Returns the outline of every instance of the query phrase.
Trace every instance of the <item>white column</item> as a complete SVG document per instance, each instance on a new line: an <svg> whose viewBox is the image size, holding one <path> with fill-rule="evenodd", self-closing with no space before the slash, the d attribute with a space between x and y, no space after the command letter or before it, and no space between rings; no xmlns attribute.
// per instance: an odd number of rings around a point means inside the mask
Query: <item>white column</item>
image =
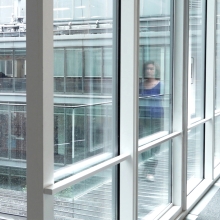
<svg viewBox="0 0 220 220"><path fill-rule="evenodd" d="M53 147L53 134L54 130L53 125L53 46L53 0L28 0L27 3L27 80L27 219L34 220L45 220L54 219L53 212L53 196L43 195L43 188L52 184L53 184L53 166L54 162Z"/></svg>
<svg viewBox="0 0 220 220"><path fill-rule="evenodd" d="M216 0L207 0L207 16L206 39L206 90L205 99L206 97L205 105L206 103L205 110L205 117L213 119L209 121L205 124L205 155L204 153L205 159L205 179L214 179L214 144L215 122L215 71L216 49Z"/></svg>
<svg viewBox="0 0 220 220"><path fill-rule="evenodd" d="M189 43L188 8L188 0L179 0L175 1L174 14L174 35L173 68L173 81L174 85L173 96L173 131L182 131L182 136L176 137L173 141L172 153L173 157L173 170L172 168L173 176L173 204L177 206L181 206L184 211L186 208L187 182L187 141L188 137L187 133L188 121L188 51Z"/></svg>
<svg viewBox="0 0 220 220"><path fill-rule="evenodd" d="M138 108L138 64L139 32L139 0L122 0L121 3L121 75L120 108L120 154L127 153L131 154L131 159L127 160L120 165L120 219L125 220L132 220L137 219L137 191L138 161Z"/></svg>

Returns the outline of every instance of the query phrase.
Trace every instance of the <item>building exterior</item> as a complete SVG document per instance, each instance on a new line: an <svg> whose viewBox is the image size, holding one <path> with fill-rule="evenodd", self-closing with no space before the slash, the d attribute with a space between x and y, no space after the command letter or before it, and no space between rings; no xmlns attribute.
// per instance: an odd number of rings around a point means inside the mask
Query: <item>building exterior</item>
<svg viewBox="0 0 220 220"><path fill-rule="evenodd" d="M27 220L72 219L108 220L117 219L125 220L146 219L183 219L192 208L220 176L220 151L219 144L220 104L219 87L220 83L219 60L219 0L120 0L37 0L0 0L0 208L0 214Z"/></svg>

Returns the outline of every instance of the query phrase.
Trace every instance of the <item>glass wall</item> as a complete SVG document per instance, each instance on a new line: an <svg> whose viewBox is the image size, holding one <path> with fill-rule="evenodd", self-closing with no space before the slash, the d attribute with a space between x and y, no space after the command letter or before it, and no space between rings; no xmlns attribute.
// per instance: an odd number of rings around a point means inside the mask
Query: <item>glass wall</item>
<svg viewBox="0 0 220 220"><path fill-rule="evenodd" d="M168 134L172 131L172 74L172 60L171 31L172 27L171 25L173 13L172 10L173 1L168 0L164 1L157 0L157 1L142 0L140 3L139 56L139 147L154 140L162 137ZM172 202L171 197L171 190L170 186L171 180L171 152L170 143L164 143L145 151L139 155L138 176L138 218L142 219L155 217L167 207Z"/></svg>
<svg viewBox="0 0 220 220"><path fill-rule="evenodd" d="M187 193L190 193L192 189L202 181L203 177L203 156L204 132L203 125L201 125L196 127L189 130L188 133L188 140L187 159L187 166L188 164L187 171Z"/></svg>
<svg viewBox="0 0 220 220"><path fill-rule="evenodd" d="M218 0L217 1L217 6L216 27L216 79L215 96L215 109L218 110L220 109L220 77L220 21L219 17L220 13L220 1Z"/></svg>
<svg viewBox="0 0 220 220"><path fill-rule="evenodd" d="M219 132L220 134L220 116L216 116L218 117L215 117L215 144L214 159L214 167L218 166L220 163L220 137Z"/></svg>
<svg viewBox="0 0 220 220"><path fill-rule="evenodd" d="M171 142L166 142L157 146L139 155L138 172L138 218L143 219L152 219L166 209L168 205L172 203L171 194L172 196L171 187L171 150L170 145L171 147Z"/></svg>
<svg viewBox="0 0 220 220"><path fill-rule="evenodd" d="M98 220L96 219L109 220L107 219L116 220L117 218L117 194L118 196L117 187L117 178L116 180L117 167L113 167L98 173L93 176L78 183L56 194L54 200L54 219L66 219L70 218L79 219L83 219Z"/></svg>
<svg viewBox="0 0 220 220"><path fill-rule="evenodd" d="M54 98L54 123L54 139L55 149L54 154L56 173L56 179L63 177L62 172L59 167L72 165L72 174L104 161L117 155L117 146L112 144L115 143L114 130L117 129L116 124L117 114L116 105L118 96L112 92L117 90L117 72L113 72L113 66L117 58L114 47L113 40L116 36L113 13L113 0L109 0L101 1L97 0L83 1L54 1L54 23L58 29L64 27L69 29L68 40L65 39L66 32L60 32L60 36L54 36L54 94L60 93L59 99ZM81 14L80 28L85 34L76 36L76 27L79 27L79 10ZM61 23L55 23L66 19L72 17L71 24L67 22ZM94 21L90 18L100 19ZM66 46L61 46L60 42ZM80 41L76 39L80 37Z"/></svg>
<svg viewBox="0 0 220 220"><path fill-rule="evenodd" d="M207 16L206 12L210 1L202 0L189 0L189 16L181 17L185 23L189 18L189 35L182 35L184 42L189 42L187 55L176 51L178 39L175 27L179 24L178 16L181 16L179 4L185 4L183 0L140 0L139 33L134 33L130 30L137 30L122 16L131 11L123 7L126 1L135 5L137 1L97 0L53 0L53 34L54 46L53 50L54 86L54 159L51 163L54 169L52 186L41 187L41 192L31 188L37 194L50 196L54 193L54 219L81 219L102 220L118 219L123 212L136 213L138 219L158 219L167 211L173 210L173 204L179 204L179 197L183 203L181 209L187 204L188 195L192 196L196 188L207 175L207 162L213 163L215 169L220 163L219 133L220 129L220 108L219 21L220 0L212 1L217 3L216 30L216 48L209 48L206 38L208 34L206 30ZM26 44L26 0L0 0L0 202L0 213L27 218L27 201L26 192L28 187L26 181L27 138L26 129L27 118L26 109ZM208 97L215 101L215 114L210 118L205 118L206 77L213 73L206 73L206 51L211 49L216 54L215 97ZM186 88L178 88L175 84L179 80L185 85L183 74L188 74L188 128L184 127L183 119L186 115L177 112L177 93L183 110ZM135 58L136 45L126 53L123 48L124 27L129 27L126 37L135 41L135 36L139 35L139 59L137 64ZM214 122L214 143L210 142L210 146L214 146L214 157L207 158L205 144L210 141L206 139L207 123ZM136 103L133 98L125 100L121 95L124 91L129 92L128 84L135 85L135 79L138 79L139 91L138 106L125 104ZM129 110L133 109L133 115L126 116L127 121L138 118L138 146L136 146L136 129L130 128L131 133L126 133L126 123L120 123ZM125 71L123 58L131 55L134 59L133 67L129 74ZM132 134L133 143L123 146L124 140ZM177 58L182 59L180 69L176 71ZM182 64L188 62L189 68L181 68ZM214 170L213 185L218 171ZM136 65L139 65L139 73L135 72ZM135 158L139 151L137 166ZM125 188L129 189L124 199ZM36 42L37 45L43 47L42 43ZM129 81L123 77L129 75ZM187 166L187 175L183 173ZM36 172L30 177L36 178ZM176 120L181 124L178 128ZM188 190L185 196L185 186ZM139 108L136 116L135 109ZM125 209L122 204L125 200ZM131 207L131 212L126 206Z"/></svg>
<svg viewBox="0 0 220 220"><path fill-rule="evenodd" d="M204 118L205 106L204 98L205 94L205 63L206 33L206 0L201 0L196 3L192 2L189 6L189 55L188 66L189 64L188 73L188 126ZM188 130L187 168L187 192L189 193L202 181L203 177L203 165L204 139L204 133L203 126L197 126L192 129Z"/></svg>
<svg viewBox="0 0 220 220"><path fill-rule="evenodd" d="M190 124L204 118L204 94L205 60L205 40L206 22L205 24L206 18L206 0L202 0L195 4L191 3L189 9L189 62L188 89L189 123Z"/></svg>
<svg viewBox="0 0 220 220"><path fill-rule="evenodd" d="M140 2L140 29L139 66L139 138L141 143L149 142L149 140L155 139L170 133L172 128L171 124L172 100L172 70L171 66L172 61L171 57L172 57L170 42L170 20L166 19L172 17L170 13L172 6L172 1L165 1L162 5L160 0L153 3L146 0ZM151 10L147 9L148 3L152 4ZM157 17L157 21L153 20L151 16Z"/></svg>

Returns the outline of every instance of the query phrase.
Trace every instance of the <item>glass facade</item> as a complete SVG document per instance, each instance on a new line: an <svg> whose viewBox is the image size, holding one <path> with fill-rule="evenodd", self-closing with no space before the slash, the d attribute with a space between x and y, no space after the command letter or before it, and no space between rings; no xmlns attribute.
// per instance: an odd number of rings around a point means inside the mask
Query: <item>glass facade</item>
<svg viewBox="0 0 220 220"><path fill-rule="evenodd" d="M151 218L157 216L161 212L163 212L172 201L171 196L172 195L171 190L171 184L172 180L171 179L172 174L171 173L171 153L170 142L166 142L151 149L139 155L138 172L138 218L142 219L147 218Z"/></svg>
<svg viewBox="0 0 220 220"><path fill-rule="evenodd" d="M117 93L114 97L112 91L117 89L117 72L113 72L114 59L116 60L117 56L113 51L113 40L116 36L114 23L113 10L113 1L99 1L94 1L58 1L54 1L54 24L58 19L66 21L68 15L72 19L72 23L65 24L71 32L75 30L79 22L78 20L79 10L82 16L80 21L84 31L88 32L81 37L80 41L75 41L75 33L70 33L69 43L62 47L57 47L58 41L62 41L64 45L64 35L67 34L63 32L58 36L54 36L54 90L55 96L58 92L61 95L59 101L54 100L54 147L54 159L56 169L55 173L60 173L59 166L68 166L73 163L74 173L79 172L78 167L82 170L116 156L117 152L117 146L113 146L114 138L112 130L116 120L115 107ZM105 28L106 19L111 19L107 22L111 23L111 29ZM97 29L95 37L89 31ZM67 101L65 93L71 95L71 99ZM93 21L94 20L87 21L92 18L100 19ZM83 165L86 159L88 166ZM57 23L57 27L63 27ZM96 39L100 39L98 43Z"/></svg>
<svg viewBox="0 0 220 220"><path fill-rule="evenodd" d="M0 0L0 208L0 220L3 214L25 219L36 219L32 216L34 208L42 207L39 220L58 219L110 220L158 219L175 212L176 206L181 203L183 211L192 202L189 198L208 179L213 185L219 173L220 156L219 139L220 121L219 110L220 106L219 85L219 17L220 1L192 0L187 1L181 0L134 0L119 1L115 0L53 0L50 10L53 24L52 37L44 42L36 41L36 48L44 48L46 44L51 45L51 52L42 51L43 64L49 62L48 54L53 61L51 67L51 81L46 77L36 82L39 88L31 89L28 76L33 77L34 62L28 63L28 57L36 51L26 48L26 42L32 42L28 37L27 20L39 31L39 22L34 23L35 14L42 17L42 26L47 16L42 16L47 8L48 1L39 0L38 6L34 5L35 0ZM38 120L38 115L28 115L28 96L32 90L36 92L34 99L47 94L47 84L51 88L54 84L51 109L47 108L47 99L42 106L36 100L36 104L31 104L44 116L45 111L51 113L52 118L44 118L40 129L34 124L28 129L33 129L37 137L47 140L51 139L51 147L46 140L38 150L46 150L40 155L43 159L32 165L36 171L27 176L30 155L33 151L30 140L31 136L27 129L29 121ZM42 179L43 185L34 187L27 181L30 175L33 180ZM215 73L208 72L208 55L213 54L215 61L209 69L215 69ZM42 201L31 207L30 203L39 196L44 197ZM215 28L211 31L215 36L209 33L211 28L210 17L215 17ZM39 69L39 76L48 76L50 71ZM26 15L26 9L33 9L36 13ZM32 198L28 197L30 191L35 192L37 196ZM214 86L209 84L208 77L213 77ZM46 130L44 138L39 134L39 130ZM216 9L215 14L207 13L211 8ZM49 174L44 171L47 166L52 168ZM207 106L208 100L214 102L213 106ZM49 155L47 149L53 149Z"/></svg>
<svg viewBox="0 0 220 220"><path fill-rule="evenodd" d="M217 5L216 25L216 69L216 75L215 96L215 109L218 110L220 109L220 90L219 92L220 84L220 68L219 64L220 54L219 46L220 40L220 34L219 29L220 31L220 24L219 26L220 20L219 21L220 9L220 1L218 0L217 1Z"/></svg>
<svg viewBox="0 0 220 220"><path fill-rule="evenodd" d="M202 181L203 177L203 148L204 144L203 140L204 140L203 134L204 136L203 130L204 132L203 125L202 126L198 126L189 130L188 133L188 141L187 160L187 192L190 193L195 186L199 184L198 183Z"/></svg>
<svg viewBox="0 0 220 220"><path fill-rule="evenodd" d="M166 22L165 17L171 18L171 23L173 14L171 10L172 8L172 1L166 1L162 3L159 1L154 1L150 12L147 6L148 1L140 1L140 14L139 57L139 139L147 139L140 141L144 143L148 142L147 137L154 135L153 139L155 139L171 132L172 128L171 122L172 120L171 116L172 108L172 55L172 47L170 42L171 36L171 31L170 21ZM160 20L152 22L151 16L162 18Z"/></svg>
<svg viewBox="0 0 220 220"><path fill-rule="evenodd" d="M116 207L117 203L117 194L118 196L117 187L117 175L116 166L98 173L93 176L74 185L56 194L54 200L54 219L70 218L87 219L95 220L98 219L110 219L114 220L117 219Z"/></svg>
<svg viewBox="0 0 220 220"><path fill-rule="evenodd" d="M189 8L189 59L188 88L188 101L189 103L188 108L189 120L189 124L193 123L204 118L204 90L205 68L205 47L206 19L206 0L201 0L196 4L191 4Z"/></svg>

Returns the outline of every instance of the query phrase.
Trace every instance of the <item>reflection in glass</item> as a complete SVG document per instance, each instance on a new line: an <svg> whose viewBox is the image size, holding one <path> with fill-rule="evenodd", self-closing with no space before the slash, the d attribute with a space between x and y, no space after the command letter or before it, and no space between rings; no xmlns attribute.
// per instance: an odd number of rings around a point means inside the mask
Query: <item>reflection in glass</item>
<svg viewBox="0 0 220 220"><path fill-rule="evenodd" d="M143 144L152 140L156 139L167 134L171 131L171 122L172 102L171 98L172 90L171 78L172 74L171 63L170 40L170 18L167 21L167 17L172 17L171 16L172 1L167 0L162 2L160 0L152 1L142 0L140 3L140 41L139 50L139 138ZM162 18L158 20L158 16Z"/></svg>
<svg viewBox="0 0 220 220"><path fill-rule="evenodd" d="M189 116L190 124L201 119L204 118L204 82L205 60L205 37L206 37L205 33L206 29L205 23L206 1L202 0L195 4L191 3L189 9L189 72L188 81L189 79L188 88L188 100Z"/></svg>
<svg viewBox="0 0 220 220"><path fill-rule="evenodd" d="M214 158L214 166L215 168L218 164L219 166L220 160L220 134L219 136L220 130L220 118L219 116L215 118L215 143Z"/></svg>
<svg viewBox="0 0 220 220"><path fill-rule="evenodd" d="M113 95L113 91L116 91L117 73L113 72L116 56L116 51L113 44L113 39L116 35L113 25L113 0L66 0L54 0L54 7L54 44L54 91L55 95L54 102L54 145L55 175L55 180L74 174L87 168L113 157L117 154L117 146L115 146L114 133L117 129L116 122L116 104L117 94ZM71 171L66 172L65 167L70 168Z"/></svg>
<svg viewBox="0 0 220 220"><path fill-rule="evenodd" d="M4 104L0 104L0 140L1 138L0 147L0 185L1 207L1 212L9 214L22 216L26 216L26 106L21 104L20 105ZM13 204L13 210L11 207Z"/></svg>
<svg viewBox="0 0 220 220"><path fill-rule="evenodd" d="M116 220L117 191L116 167L114 167L101 172L62 191L56 194L54 200L54 219L67 219L67 218L96 220L99 219L105 220Z"/></svg>
<svg viewBox="0 0 220 220"><path fill-rule="evenodd" d="M203 136L203 125L201 125L196 127L189 130L188 133L188 141L187 160L187 192L188 194L200 183L203 178L203 149L204 145Z"/></svg>
<svg viewBox="0 0 220 220"><path fill-rule="evenodd" d="M27 204L26 191L27 186L26 185L26 105L25 94L20 95L26 91L26 37L26 0L0 0L0 81L0 94L1 98L0 109L0 184L1 209L0 212L17 216L27 216L26 208ZM8 95L14 92L18 94L14 95ZM2 97L8 97L5 99Z"/></svg>
<svg viewBox="0 0 220 220"><path fill-rule="evenodd" d="M171 202L171 157L170 142L165 143L151 149L139 155L138 176L138 218L143 219L151 219L154 215L154 217L164 210Z"/></svg>

